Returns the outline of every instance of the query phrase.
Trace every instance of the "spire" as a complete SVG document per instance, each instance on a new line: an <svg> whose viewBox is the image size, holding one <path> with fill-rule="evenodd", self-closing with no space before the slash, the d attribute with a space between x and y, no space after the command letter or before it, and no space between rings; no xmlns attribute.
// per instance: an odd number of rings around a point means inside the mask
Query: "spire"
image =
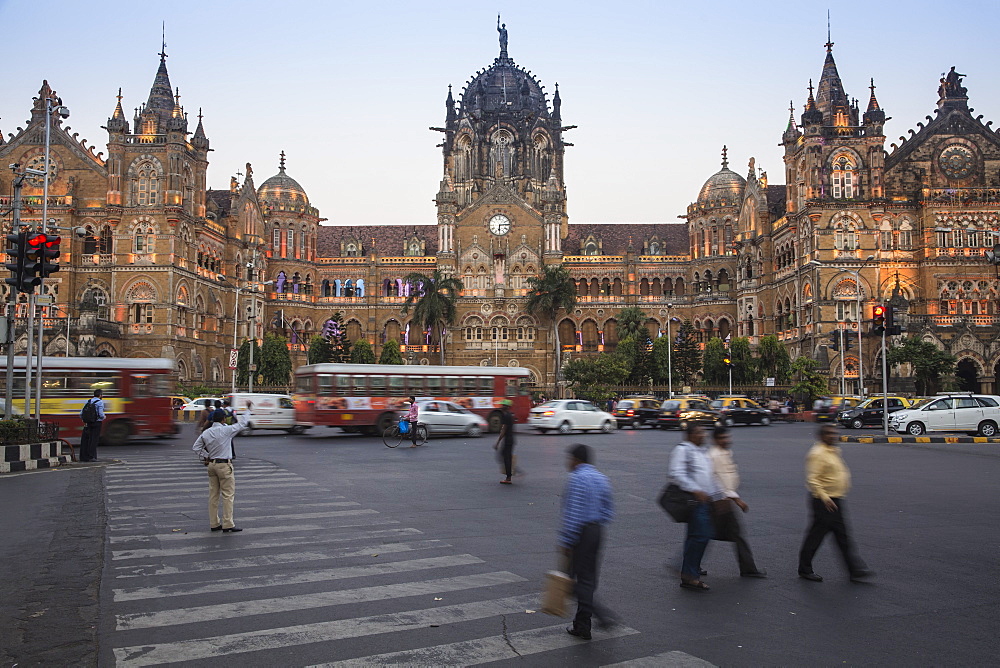
<svg viewBox="0 0 1000 668"><path fill-rule="evenodd" d="M279 155L279 173L284 174L285 172L285 165L286 155L283 149Z"/></svg>
<svg viewBox="0 0 1000 668"><path fill-rule="evenodd" d="M553 99L553 119L557 122L561 120L561 99L559 91L559 85L557 81L555 84L555 91Z"/></svg>
<svg viewBox="0 0 1000 668"><path fill-rule="evenodd" d="M790 101L789 113L790 112L788 123L782 136L783 142L788 143L795 141L801 136L801 132L799 130L794 117L794 105L793 101Z"/></svg>
<svg viewBox="0 0 1000 668"><path fill-rule="evenodd" d="M832 125L834 113L849 107L849 102L842 83L832 52L833 41L828 41L825 46L827 50L822 73L816 92L816 106L823 114L824 120L827 125Z"/></svg>
<svg viewBox="0 0 1000 668"><path fill-rule="evenodd" d="M159 54L160 58L159 66L154 79L145 107L143 111L155 113L161 123L165 124L166 120L172 117L176 102L172 90L166 66L167 55L165 51L166 46L164 41L163 48Z"/></svg>
<svg viewBox="0 0 1000 668"><path fill-rule="evenodd" d="M191 144L196 148L204 150L207 150L209 145L209 141L204 130L202 109L199 107L198 116L198 124L195 132L191 140Z"/></svg>
<svg viewBox="0 0 1000 668"><path fill-rule="evenodd" d="M809 93L805 109L801 117L802 125L819 124L823 122L823 113L817 109L817 105L813 93L814 90L812 81L810 78L808 87Z"/></svg>
<svg viewBox="0 0 1000 668"><path fill-rule="evenodd" d="M885 112L881 109L876 97L875 92L876 87L872 78L870 84L870 97L867 110L864 115L863 120L866 125L872 125L884 123L886 119Z"/></svg>
<svg viewBox="0 0 1000 668"><path fill-rule="evenodd" d="M124 120L124 114L121 102L122 98L123 99L121 86L118 90L116 107L113 113L112 119L119 119Z"/></svg>
<svg viewBox="0 0 1000 668"><path fill-rule="evenodd" d="M117 103L112 116L109 120L106 129L110 132L125 133L126 135L129 131L128 123L125 118L121 102L122 98L122 89L118 88Z"/></svg>
<svg viewBox="0 0 1000 668"><path fill-rule="evenodd" d="M725 144L722 149L722 170L728 169L728 149Z"/></svg>
<svg viewBox="0 0 1000 668"><path fill-rule="evenodd" d="M448 94L446 100L446 121L451 124L456 119L456 115L454 99L452 93L452 87L449 83L448 90Z"/></svg>

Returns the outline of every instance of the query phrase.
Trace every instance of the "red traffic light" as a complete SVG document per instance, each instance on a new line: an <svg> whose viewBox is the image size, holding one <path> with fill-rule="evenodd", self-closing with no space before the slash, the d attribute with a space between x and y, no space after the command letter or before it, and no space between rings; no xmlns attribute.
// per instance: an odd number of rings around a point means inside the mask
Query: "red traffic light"
<svg viewBox="0 0 1000 668"><path fill-rule="evenodd" d="M45 237L44 244L47 249L58 249L61 242L61 237L54 235L40 235Z"/></svg>
<svg viewBox="0 0 1000 668"><path fill-rule="evenodd" d="M48 237L43 234L35 234L27 238L27 246L29 250L38 250L42 248L46 243Z"/></svg>
<svg viewBox="0 0 1000 668"><path fill-rule="evenodd" d="M873 306L873 318L884 318L885 316L886 310L885 306L879 305Z"/></svg>

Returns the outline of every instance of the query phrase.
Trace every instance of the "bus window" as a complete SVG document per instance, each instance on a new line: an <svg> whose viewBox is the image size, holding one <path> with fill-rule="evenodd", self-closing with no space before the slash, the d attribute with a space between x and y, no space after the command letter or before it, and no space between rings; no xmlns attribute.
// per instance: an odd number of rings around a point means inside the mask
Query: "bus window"
<svg viewBox="0 0 1000 668"><path fill-rule="evenodd" d="M367 376L359 375L351 376L352 386L352 396L367 396Z"/></svg>
<svg viewBox="0 0 1000 668"><path fill-rule="evenodd" d="M333 380L333 376L328 374L322 374L317 376L317 382L318 388L317 393L321 396L334 396ZM299 389L300 392L311 392L311 383L306 383L305 386ZM305 378L309 378L307 375Z"/></svg>
<svg viewBox="0 0 1000 668"><path fill-rule="evenodd" d="M427 395L436 397L442 395L442 387L441 383L442 379L440 376L430 376L426 378L426 389Z"/></svg>
<svg viewBox="0 0 1000 668"><path fill-rule="evenodd" d="M424 396L425 392L424 387L424 377L418 376L409 376L407 379L408 394L415 396Z"/></svg>
<svg viewBox="0 0 1000 668"><path fill-rule="evenodd" d="M73 375L66 376L66 387L73 396L92 396L93 391L99 389L103 390L105 398L112 396L118 396L118 384L117 379L112 372L74 372Z"/></svg>
<svg viewBox="0 0 1000 668"><path fill-rule="evenodd" d="M176 384L172 374L162 373L157 373L152 376L153 390L155 396L169 396L173 394Z"/></svg>
<svg viewBox="0 0 1000 668"><path fill-rule="evenodd" d="M463 396L475 396L477 393L477 388L478 386L476 377L472 376L466 376L462 378L463 382Z"/></svg>
<svg viewBox="0 0 1000 668"><path fill-rule="evenodd" d="M444 376L445 386L445 396L459 396L459 377L453 376Z"/></svg>
<svg viewBox="0 0 1000 668"><path fill-rule="evenodd" d="M490 376L479 377L479 396L493 396L494 390L494 378Z"/></svg>
<svg viewBox="0 0 1000 668"><path fill-rule="evenodd" d="M373 375L368 377L369 379L369 386L370 396L377 397L386 396L386 376Z"/></svg>
<svg viewBox="0 0 1000 668"><path fill-rule="evenodd" d="M505 395L507 397L511 397L518 396L519 392L518 383L517 379L511 378L506 380ZM525 392L521 390L520 394L525 394Z"/></svg>
<svg viewBox="0 0 1000 668"><path fill-rule="evenodd" d="M146 374L133 374L130 379L131 391L131 398L144 398L152 396L152 390L150 382L150 375Z"/></svg>
<svg viewBox="0 0 1000 668"><path fill-rule="evenodd" d="M404 395L404 376L398 375L393 375L388 377L389 383L389 389L388 396L399 397Z"/></svg>
<svg viewBox="0 0 1000 668"><path fill-rule="evenodd" d="M351 384L351 376L339 375L335 377L336 387L332 396L352 396Z"/></svg>

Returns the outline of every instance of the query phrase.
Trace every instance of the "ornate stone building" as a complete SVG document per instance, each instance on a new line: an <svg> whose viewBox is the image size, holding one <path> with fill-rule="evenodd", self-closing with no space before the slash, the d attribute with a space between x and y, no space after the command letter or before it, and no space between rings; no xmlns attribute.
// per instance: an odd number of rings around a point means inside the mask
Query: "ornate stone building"
<svg viewBox="0 0 1000 668"><path fill-rule="evenodd" d="M1000 237L1000 138L968 105L967 91L954 68L940 79L938 108L886 150L885 117L872 84L866 111L844 91L829 43L821 75L798 121L792 111L782 137L786 185L772 185L751 157L745 178L731 169L725 148L720 171L708 178L681 223L570 223L563 169L567 143L558 86L550 96L536 76L509 57L506 28L500 27L500 55L471 78L456 100L448 88L442 137L443 171L436 199L437 221L426 225L328 226L280 157L278 173L255 186L251 165L223 191L206 189L209 143L200 113L193 134L162 55L148 98L128 122L120 98L107 124L107 159L54 118L49 213L62 228L86 227L86 239L64 238L62 268L45 286L57 303L46 310L47 353L174 357L184 380L225 385L232 341L277 330L288 336L296 363L304 363L307 340L338 310L350 339L367 338L378 351L389 338L403 342L409 363L437 363L439 343L432 333L418 331L400 310L410 290L406 275L440 270L464 281L458 318L445 340L448 363L526 366L544 387L555 381L550 327L525 312L527 280L546 264L563 263L577 283L579 302L573 312L559 316L560 341L571 355L615 349L617 312L630 305L645 309L650 336L665 335L671 319L692 320L700 338L776 334L795 356L808 354L839 378L842 354L830 349L830 334L844 328L855 344L842 361L851 390L862 374L869 389L880 385L879 345L868 336L859 355L855 333L867 330L872 305L892 300L908 333L916 333L958 356L963 386L1000 391L996 268L983 257ZM44 141L44 98L52 93L44 83L26 125L0 144L4 160L37 168ZM41 183L36 180L23 192L26 222L40 222ZM8 205L12 175L0 173L0 203Z"/></svg>

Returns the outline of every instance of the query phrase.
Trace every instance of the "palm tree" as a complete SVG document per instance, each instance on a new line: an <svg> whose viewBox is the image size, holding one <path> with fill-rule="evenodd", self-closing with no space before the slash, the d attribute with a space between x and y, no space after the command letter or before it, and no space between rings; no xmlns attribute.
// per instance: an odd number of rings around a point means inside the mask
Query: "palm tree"
<svg viewBox="0 0 1000 668"><path fill-rule="evenodd" d="M527 311L541 320L550 319L553 328L555 347L555 367L557 386L558 388L558 375L561 368L561 349L558 330L558 314L560 310L570 311L575 306L577 299L575 282L562 265L544 265L542 275L528 279L529 289L528 294Z"/></svg>
<svg viewBox="0 0 1000 668"><path fill-rule="evenodd" d="M438 333L440 360L441 365L445 365L445 335L447 326L454 323L457 313L456 303L459 294L465 287L460 279L445 276L437 268L430 277L415 271L404 279L411 287L402 311L405 315L413 306L413 320L423 329L437 328Z"/></svg>

